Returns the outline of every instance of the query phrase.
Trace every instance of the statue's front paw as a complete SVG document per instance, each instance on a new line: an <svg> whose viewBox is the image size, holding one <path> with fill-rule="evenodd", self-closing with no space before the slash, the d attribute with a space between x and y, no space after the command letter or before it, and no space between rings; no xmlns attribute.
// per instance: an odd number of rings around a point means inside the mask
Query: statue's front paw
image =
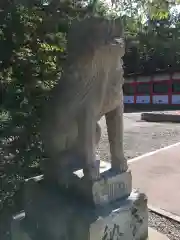
<svg viewBox="0 0 180 240"><path fill-rule="evenodd" d="M127 161L125 162L121 164L120 163L119 170L121 173L123 172L126 172L128 169Z"/></svg>
<svg viewBox="0 0 180 240"><path fill-rule="evenodd" d="M87 166L87 167L83 169L84 177L88 179L94 180L94 181L98 179L100 176L100 160L94 160L96 161L92 162L92 164Z"/></svg>
<svg viewBox="0 0 180 240"><path fill-rule="evenodd" d="M128 166L127 161L123 156L123 160L122 158L120 159L115 158L113 162L113 158L112 161L112 169L118 172L122 173L127 171L128 170Z"/></svg>

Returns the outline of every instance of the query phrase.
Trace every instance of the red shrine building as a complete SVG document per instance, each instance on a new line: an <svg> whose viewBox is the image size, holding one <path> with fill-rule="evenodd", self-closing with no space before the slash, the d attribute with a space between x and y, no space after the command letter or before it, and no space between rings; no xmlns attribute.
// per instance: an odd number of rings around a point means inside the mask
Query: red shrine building
<svg viewBox="0 0 180 240"><path fill-rule="evenodd" d="M127 104L179 104L180 106L180 72L176 72L171 74L166 73L156 74L152 76L141 76L129 77L125 78L125 82L123 87L124 95L124 103Z"/></svg>

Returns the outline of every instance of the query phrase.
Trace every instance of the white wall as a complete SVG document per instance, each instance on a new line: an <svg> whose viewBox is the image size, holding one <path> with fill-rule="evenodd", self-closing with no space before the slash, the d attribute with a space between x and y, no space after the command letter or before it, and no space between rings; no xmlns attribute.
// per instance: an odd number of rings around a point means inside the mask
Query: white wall
<svg viewBox="0 0 180 240"><path fill-rule="evenodd" d="M172 95L172 104L180 104L180 95Z"/></svg>
<svg viewBox="0 0 180 240"><path fill-rule="evenodd" d="M154 95L152 98L152 103L155 104L168 104L168 95Z"/></svg>
<svg viewBox="0 0 180 240"><path fill-rule="evenodd" d="M134 103L134 96L124 96L124 103Z"/></svg>
<svg viewBox="0 0 180 240"><path fill-rule="evenodd" d="M139 103L146 104L150 103L150 96L137 96L136 99L136 103Z"/></svg>

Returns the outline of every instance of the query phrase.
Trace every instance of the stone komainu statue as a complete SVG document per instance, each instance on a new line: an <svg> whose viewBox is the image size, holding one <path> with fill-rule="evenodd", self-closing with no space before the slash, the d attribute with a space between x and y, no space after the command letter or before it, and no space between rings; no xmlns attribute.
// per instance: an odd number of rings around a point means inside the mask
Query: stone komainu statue
<svg viewBox="0 0 180 240"><path fill-rule="evenodd" d="M45 114L42 124L42 137L46 152L49 158L48 160L44 162L45 175L54 178L61 177L68 172L72 172L75 168L79 168L83 169L85 177L94 180L98 178L99 168L96 163L95 149L100 137L100 127L97 122L104 114L106 119L110 148L112 165L112 169L124 173L127 169L127 162L124 157L123 148L123 119L123 94L122 89L123 81L123 75L122 62L121 58L124 54L125 49L123 39L123 31L120 19L112 20L92 17L81 21L74 21L70 27L67 39L68 43L67 47L68 53L67 59L61 79L53 90L49 101L45 107Z"/></svg>

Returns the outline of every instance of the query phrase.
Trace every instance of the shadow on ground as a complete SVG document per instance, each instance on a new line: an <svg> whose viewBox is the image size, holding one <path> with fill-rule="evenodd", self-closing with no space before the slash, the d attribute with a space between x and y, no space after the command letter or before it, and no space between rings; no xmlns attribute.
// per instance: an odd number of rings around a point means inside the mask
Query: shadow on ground
<svg viewBox="0 0 180 240"><path fill-rule="evenodd" d="M140 112L144 111L146 112L157 111L161 111L176 110L180 110L180 105L176 105L162 104L124 104L124 112L127 113L136 112Z"/></svg>

